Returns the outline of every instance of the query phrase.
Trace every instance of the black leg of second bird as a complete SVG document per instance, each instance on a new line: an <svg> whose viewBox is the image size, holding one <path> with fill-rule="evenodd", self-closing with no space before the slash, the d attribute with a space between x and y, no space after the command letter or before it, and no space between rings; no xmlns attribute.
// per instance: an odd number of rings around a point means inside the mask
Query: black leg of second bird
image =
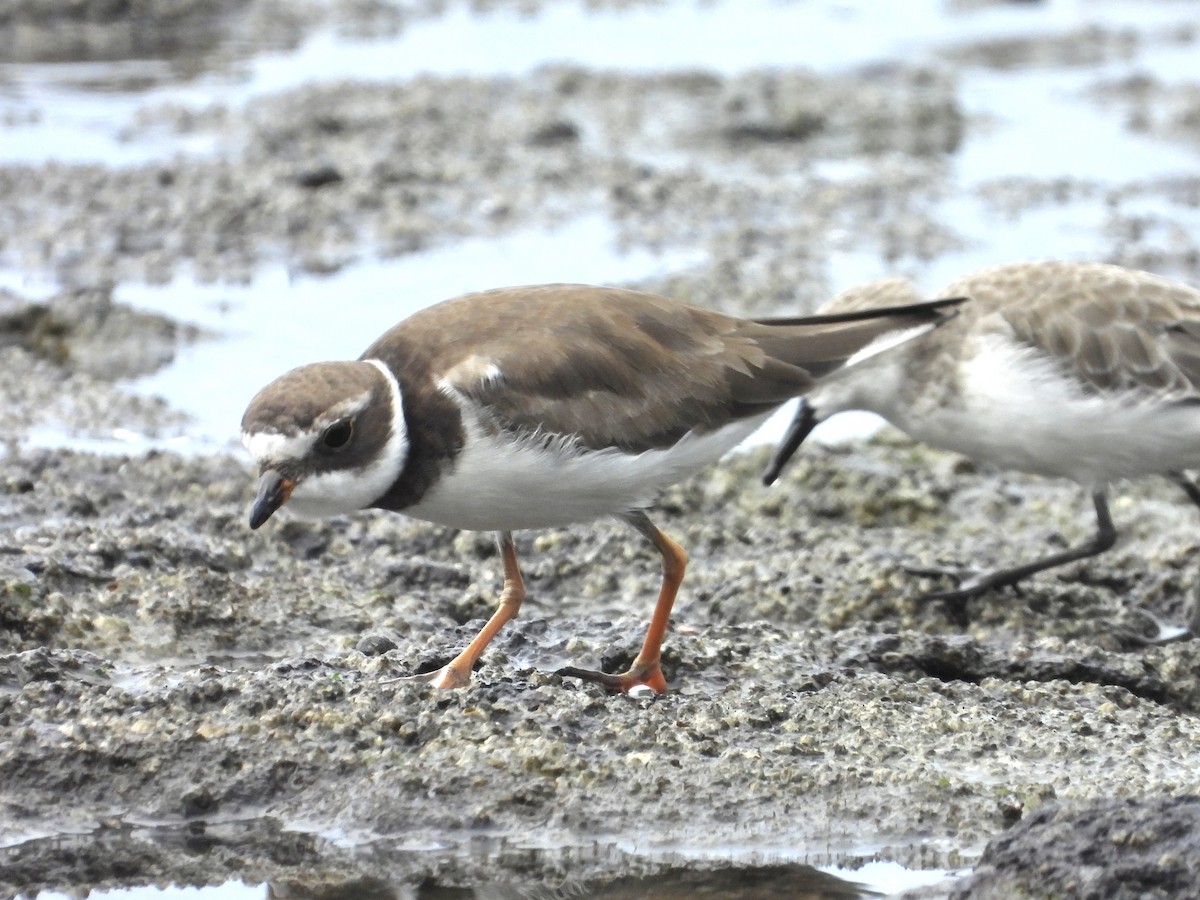
<svg viewBox="0 0 1200 900"><path fill-rule="evenodd" d="M1113 523L1104 491L1094 491L1092 497L1097 517L1097 532L1091 540L1083 544L1023 565L967 578L955 589L929 593L922 599L958 602L970 599L996 588L1015 585L1034 574L1072 562L1098 555L1111 548L1116 543L1117 533Z"/></svg>

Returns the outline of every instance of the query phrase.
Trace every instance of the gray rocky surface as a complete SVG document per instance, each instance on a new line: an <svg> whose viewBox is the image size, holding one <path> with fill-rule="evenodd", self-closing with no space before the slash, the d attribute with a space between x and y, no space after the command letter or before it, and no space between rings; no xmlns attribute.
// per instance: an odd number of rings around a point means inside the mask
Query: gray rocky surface
<svg viewBox="0 0 1200 900"><path fill-rule="evenodd" d="M693 562L664 661L674 692L654 701L612 697L551 674L565 662L621 664L636 650L657 583L654 558L616 523L521 537L532 600L487 655L472 690L442 693L401 677L437 665L467 640L498 595L498 562L489 541L371 512L318 524L291 520L254 534L242 526L252 480L241 460L154 455L132 460L48 451L8 456L4 463L3 627L0 770L8 838L51 831L101 835L110 866L138 866L124 854L151 841L129 836L140 825L215 827L221 848L253 818L416 844L492 840L617 844L632 833L660 848L707 844L730 829L765 846L829 845L831 860L855 856L868 834L884 856L915 866L955 866L1023 816L1057 805L1076 810L1119 796L1168 798L1194 790L1200 681L1191 643L1144 649L1122 634L1138 601L1173 616L1194 590L1194 511L1164 485L1146 486L1124 518L1128 540L1109 558L971 606L966 628L937 604L923 605L904 562L955 558L957 533L1004 533L1008 540L983 543L1002 556L1034 549L1057 530L1045 508L1071 505L1057 485L1027 485L1001 523L983 495L996 490L995 477L961 471L939 484L951 461L884 439L854 452L814 449L770 493L754 484L764 456L750 454L667 493L659 520L692 551ZM102 884L126 870L73 871L78 850L53 840L10 847L11 872L42 872L45 885ZM413 852L377 870L348 852L339 865L392 882L436 877L468 884L481 873ZM245 873L265 881L305 876L312 857L291 863L260 860ZM531 875L501 852L499 874L516 883ZM369 635L396 646L375 656L357 649ZM611 858L590 871L612 877L628 870ZM168 866L169 852L158 845L155 866Z"/></svg>

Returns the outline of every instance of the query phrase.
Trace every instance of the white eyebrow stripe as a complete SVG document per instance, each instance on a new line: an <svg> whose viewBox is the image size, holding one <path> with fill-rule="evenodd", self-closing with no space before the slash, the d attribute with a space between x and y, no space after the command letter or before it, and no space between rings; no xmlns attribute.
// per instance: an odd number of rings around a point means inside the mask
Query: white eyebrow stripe
<svg viewBox="0 0 1200 900"><path fill-rule="evenodd" d="M370 391L364 391L356 397L345 400L323 413L314 423L313 430L318 431L346 417L357 415L368 407L371 397Z"/></svg>
<svg viewBox="0 0 1200 900"><path fill-rule="evenodd" d="M310 431L297 435L287 435L276 432L242 433L242 443L257 463L280 462L300 459L310 453L315 442L325 428L346 417L356 415L364 410L370 401L370 392L363 392L358 396L341 402L318 418Z"/></svg>

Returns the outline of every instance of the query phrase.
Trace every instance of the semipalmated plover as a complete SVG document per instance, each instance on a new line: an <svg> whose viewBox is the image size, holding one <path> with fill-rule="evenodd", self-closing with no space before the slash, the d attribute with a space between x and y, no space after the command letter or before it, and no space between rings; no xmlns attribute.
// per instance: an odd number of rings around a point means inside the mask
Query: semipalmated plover
<svg viewBox="0 0 1200 900"><path fill-rule="evenodd" d="M959 316L929 337L875 356L867 366L843 368L809 392L763 479L769 484L814 425L842 410L873 410L914 438L997 467L1072 479L1090 492L1098 522L1096 537L1082 545L1018 566L970 578L929 598L964 600L999 586L1012 585L1035 573L1104 552L1118 537L1108 509L1107 490L1115 480L1161 474L1175 479L1200 507L1200 490L1181 473L1200 466L1200 291L1163 277L1111 265L1057 261L1008 264L980 270L950 284L943 293L972 297ZM902 279L887 279L847 290L818 311L832 313L910 302L919 296L914 285Z"/></svg>
<svg viewBox="0 0 1200 900"><path fill-rule="evenodd" d="M357 361L321 362L292 370L262 389L252 400L242 420L242 440L261 470L258 493L250 512L250 527L257 528L284 504L303 514L332 515L369 507L391 510L449 527L496 532L505 575L499 606L475 639L441 670L422 677L441 687L464 686L486 645L518 611L525 593L511 531L578 524L611 514L630 524L655 547L663 563L662 587L643 646L627 672L617 675L572 668L560 671L619 690L667 688L660 666L660 649L688 556L652 523L645 512L663 489L714 462L748 436L782 404L811 389L818 379L901 341L919 336L951 317L961 299L808 318L744 320L630 290L572 285L546 285L493 290L449 300L417 313L385 333Z"/></svg>

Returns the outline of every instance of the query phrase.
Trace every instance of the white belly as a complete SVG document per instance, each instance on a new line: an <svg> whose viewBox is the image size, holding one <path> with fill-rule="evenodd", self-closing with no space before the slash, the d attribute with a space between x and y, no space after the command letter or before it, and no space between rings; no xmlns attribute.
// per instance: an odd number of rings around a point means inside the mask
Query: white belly
<svg viewBox="0 0 1200 900"><path fill-rule="evenodd" d="M688 435L672 447L631 455L615 450L581 451L560 441L527 438L517 444L501 436L488 434L475 425L469 426L467 442L453 469L445 472L419 502L403 511L406 515L460 529L502 531L563 526L651 506L662 490L713 463L744 440L770 416L766 414L704 435Z"/></svg>
<svg viewBox="0 0 1200 900"><path fill-rule="evenodd" d="M888 418L915 438L992 465L1045 475L1068 477L1088 487L1099 487L1118 479L1200 468L1200 407L1169 402L1146 395L1101 395L1086 393L1078 382L1066 377L1051 360L1022 351L1002 339L993 338L986 341L981 352L965 364L962 401L933 404L889 411Z"/></svg>

